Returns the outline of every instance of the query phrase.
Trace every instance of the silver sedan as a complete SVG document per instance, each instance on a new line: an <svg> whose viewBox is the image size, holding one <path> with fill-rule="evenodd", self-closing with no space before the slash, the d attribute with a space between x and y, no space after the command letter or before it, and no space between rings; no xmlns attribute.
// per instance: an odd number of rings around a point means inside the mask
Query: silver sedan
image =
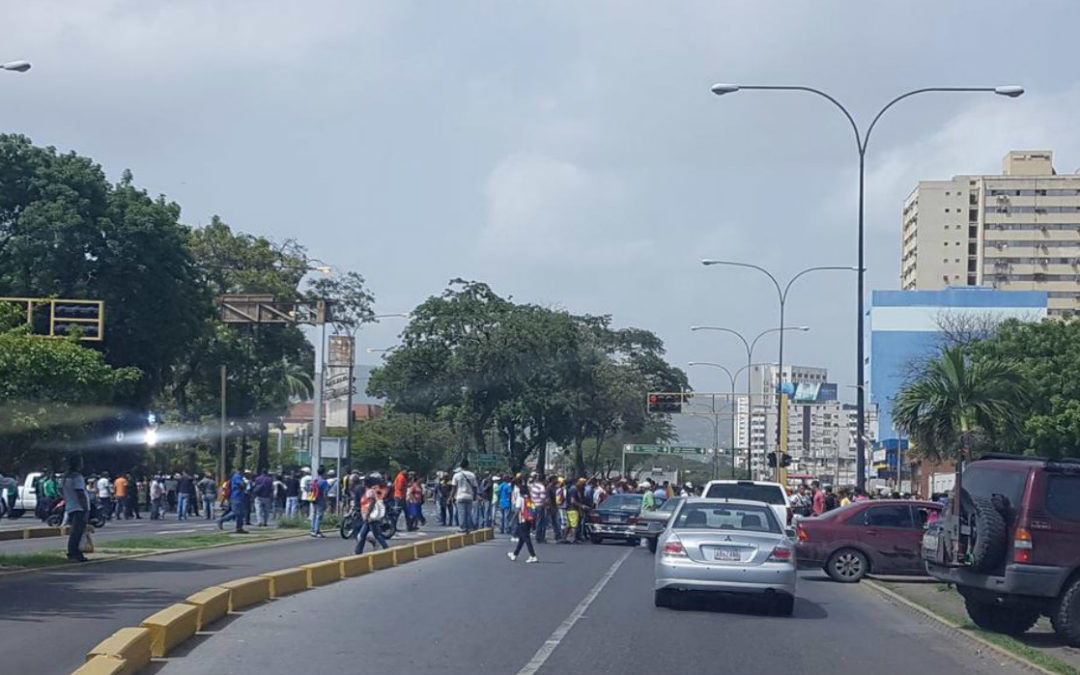
<svg viewBox="0 0 1080 675"><path fill-rule="evenodd" d="M762 595L772 600L776 614L791 615L796 593L796 567L794 543L766 503L741 500L711 499L686 499L670 519L658 542L658 554L655 561L654 599L657 607L672 607L678 593L701 592Z"/></svg>

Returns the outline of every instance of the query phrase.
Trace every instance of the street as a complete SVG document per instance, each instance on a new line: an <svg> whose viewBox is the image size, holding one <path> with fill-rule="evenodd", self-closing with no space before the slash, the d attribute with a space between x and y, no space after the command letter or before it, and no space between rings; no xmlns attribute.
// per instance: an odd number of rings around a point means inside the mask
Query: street
<svg viewBox="0 0 1080 675"><path fill-rule="evenodd" d="M105 527L96 529L93 534L94 540L97 545L113 540L143 537L183 536L183 535L212 533L218 531L216 521L208 521L203 518L193 518L183 521L178 521L173 513L169 518L160 520L150 520L145 517L140 520L112 520L107 522ZM66 544L66 537L51 537L38 539L0 541L0 554L23 553L42 550L63 549ZM37 519L22 518L6 522L21 523L20 529L46 526ZM258 532L264 528L253 527L252 530ZM227 523L231 528L233 524Z"/></svg>
<svg viewBox="0 0 1080 675"><path fill-rule="evenodd" d="M246 576L351 554L355 543L329 533L325 539L298 538L282 541L216 549L187 551L138 559L115 561L79 567L0 576L0 595L3 611L0 621L0 674L66 675L83 663L87 650L121 627L138 625L147 616L208 586ZM445 528L431 527L427 534L401 533L389 542L393 545L416 541L423 536L445 534Z"/></svg>
<svg viewBox="0 0 1080 675"><path fill-rule="evenodd" d="M500 539L353 579L251 609L213 633L180 647L159 672L163 675L201 675L212 663L214 672L259 675L282 672L373 672L408 675L480 672L492 675L579 673L623 675L629 673L779 673L872 672L878 675L921 673L1014 674L1016 665L980 655L929 621L889 604L868 587L833 583L817 572L803 574L794 617L771 617L757 603L705 603L682 610L658 610L652 603L652 556L644 549L616 545L540 546L540 564L511 563L506 556L508 539ZM300 631L319 636L308 648L282 648L284 638L293 639Z"/></svg>

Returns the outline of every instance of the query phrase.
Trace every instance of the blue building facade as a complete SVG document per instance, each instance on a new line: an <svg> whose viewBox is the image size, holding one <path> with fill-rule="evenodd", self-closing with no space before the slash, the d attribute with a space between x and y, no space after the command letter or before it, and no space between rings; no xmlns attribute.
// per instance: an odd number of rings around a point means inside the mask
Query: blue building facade
<svg viewBox="0 0 1080 675"><path fill-rule="evenodd" d="M869 326L870 334L870 400L878 406L878 440L883 441L902 438L893 425L892 403L909 376L912 365L934 356L943 344L942 318L967 315L998 320L1015 318L1026 321L1040 321L1047 316L1048 293L1044 291L1005 291L982 287L958 287L932 291L872 291Z"/></svg>

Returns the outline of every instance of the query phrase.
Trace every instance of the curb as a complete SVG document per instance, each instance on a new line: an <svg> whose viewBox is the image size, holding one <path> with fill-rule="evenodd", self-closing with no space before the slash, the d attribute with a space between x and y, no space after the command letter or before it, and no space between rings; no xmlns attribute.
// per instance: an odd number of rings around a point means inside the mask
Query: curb
<svg viewBox="0 0 1080 675"><path fill-rule="evenodd" d="M965 639L973 641L1002 657L1006 658L1032 671L1042 673L1046 675L1059 675L1059 674L995 644L965 629L951 620L915 602L910 600L872 580L863 578L862 583L888 598L931 619L945 627L955 634L961 636Z"/></svg>
<svg viewBox="0 0 1080 675"><path fill-rule="evenodd" d="M469 535L454 534L354 556L348 556L302 566L224 582L195 593L183 601L154 612L138 627L121 628L98 644L87 654L85 663L71 675L133 675L152 663L152 659L161 658L220 618L235 610L263 603L278 595L274 592L285 579L289 580L289 593L298 593L353 576L371 573L439 553L494 539L494 529L488 528ZM219 603L227 596L228 612L207 611L206 604L212 597ZM417 547L424 547L425 553L418 555ZM441 541L446 545L441 547L434 544ZM301 588L300 577L306 582Z"/></svg>
<svg viewBox="0 0 1080 675"><path fill-rule="evenodd" d="M88 565L109 563L115 561L122 561L197 550L206 550L236 546L246 545L269 544L301 537L307 535L306 531L282 536L259 540L239 540L193 548L169 549L161 549L129 554L123 554L107 558L93 559L83 563L67 563L55 566L23 568L0 571L0 578L16 575L47 572L57 570L66 570L74 568L84 568ZM108 549L107 542L97 548L104 550Z"/></svg>

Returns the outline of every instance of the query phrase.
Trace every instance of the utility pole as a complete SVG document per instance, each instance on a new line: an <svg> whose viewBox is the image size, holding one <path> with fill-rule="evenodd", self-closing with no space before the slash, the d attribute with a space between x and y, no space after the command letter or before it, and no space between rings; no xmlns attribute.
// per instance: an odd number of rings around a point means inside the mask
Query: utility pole
<svg viewBox="0 0 1080 675"><path fill-rule="evenodd" d="M315 346L314 365L314 388L312 444L310 456L311 476L316 478L320 461L324 391L324 352L326 324L326 301L318 300L316 307L316 322L319 327L319 338Z"/></svg>
<svg viewBox="0 0 1080 675"><path fill-rule="evenodd" d="M220 421L220 463L221 471L219 475L220 480L225 480L226 464L227 412L226 386L227 376L227 366L223 364L220 367L220 400L221 404Z"/></svg>

